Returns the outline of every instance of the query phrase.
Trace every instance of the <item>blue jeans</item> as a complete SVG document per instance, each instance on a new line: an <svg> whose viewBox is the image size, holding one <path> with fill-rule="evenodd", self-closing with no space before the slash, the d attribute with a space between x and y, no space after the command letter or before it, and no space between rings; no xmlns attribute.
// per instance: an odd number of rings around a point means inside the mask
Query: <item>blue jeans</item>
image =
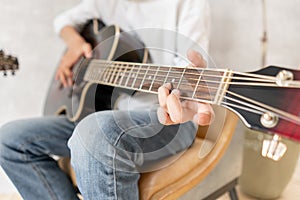
<svg viewBox="0 0 300 200"><path fill-rule="evenodd" d="M85 200L104 199L119 199L130 200L139 199L138 184L140 173L147 172L166 166L173 161L164 162L165 158L172 155L177 155L192 144L196 131L196 126L191 122L179 125L169 126L163 126L157 121L156 111L102 111L89 115L78 124L73 132L75 126L65 118L61 117L43 118L19 121L8 124L0 129L0 161L1 165L22 195L24 199L63 199L77 199L74 189L66 176L61 172L56 163L49 155L70 156L67 141L71 151L72 164L75 170L78 186ZM178 157L174 156L174 161Z"/></svg>
<svg viewBox="0 0 300 200"><path fill-rule="evenodd" d="M38 118L14 121L3 126L0 130L0 162L1 166L9 177L25 200L56 200L60 199L71 200L78 199L75 190L67 176L61 171L56 162L51 155L66 156L70 156L70 152L67 146L67 142L71 135L75 127L76 126L64 117L44 117L42 118Z"/></svg>

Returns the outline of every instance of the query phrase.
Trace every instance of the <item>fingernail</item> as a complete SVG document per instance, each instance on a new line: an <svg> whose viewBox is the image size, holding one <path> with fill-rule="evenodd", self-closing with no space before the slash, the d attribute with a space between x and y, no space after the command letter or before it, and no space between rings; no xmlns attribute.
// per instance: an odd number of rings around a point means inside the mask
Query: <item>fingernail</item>
<svg viewBox="0 0 300 200"><path fill-rule="evenodd" d="M180 95L180 91L177 89L173 89L171 93L172 94L173 94L179 97Z"/></svg>
<svg viewBox="0 0 300 200"><path fill-rule="evenodd" d="M171 83L166 83L162 85L164 86L164 87L170 90L171 90L172 86Z"/></svg>

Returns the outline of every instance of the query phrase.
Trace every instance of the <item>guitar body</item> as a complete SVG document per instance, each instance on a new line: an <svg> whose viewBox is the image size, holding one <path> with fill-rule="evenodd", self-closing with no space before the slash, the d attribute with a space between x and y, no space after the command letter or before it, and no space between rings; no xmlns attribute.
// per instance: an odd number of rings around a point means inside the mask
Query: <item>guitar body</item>
<svg viewBox="0 0 300 200"><path fill-rule="evenodd" d="M61 83L53 78L47 96L44 108L44 115L59 115L66 114L70 121L77 122L89 114L98 111L112 109L114 103L118 96L121 92L132 93L135 91L131 91L98 84L84 81L84 76L90 61L89 59L81 58L72 68L74 76L74 83L73 87L64 88ZM111 61L139 62L138 63L148 62L148 51L144 47L144 45L131 35L124 33L120 34L120 30L118 26L105 26L100 20L91 20L86 24L81 33L85 40L91 44L93 48L93 59L101 59Z"/></svg>

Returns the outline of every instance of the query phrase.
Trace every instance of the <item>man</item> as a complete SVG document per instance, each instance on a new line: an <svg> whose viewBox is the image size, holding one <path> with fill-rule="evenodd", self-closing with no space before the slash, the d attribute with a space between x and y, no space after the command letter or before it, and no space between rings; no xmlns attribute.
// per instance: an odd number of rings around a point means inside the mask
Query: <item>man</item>
<svg viewBox="0 0 300 200"><path fill-rule="evenodd" d="M139 199L137 184L140 172L151 170L156 167L156 163L189 147L193 141L195 135L196 127L192 120L201 125L209 124L213 117L213 112L208 104L180 102L179 97L179 90L172 90L171 84L166 84L159 89L159 106L157 106L157 96L154 100L148 95L139 94L131 98L126 96L121 100L114 111L105 111L92 114L81 121L77 127L64 116L45 117L15 121L5 125L0 130L0 161L1 165L24 199L63 199L78 199L76 192L66 175L59 168L51 155L64 156L70 156L70 151L80 191L85 199ZM82 26L88 19L99 18L106 24L117 24L125 31L147 28L176 31L207 49L208 42L207 5L205 1L193 0L109 0L84 0L77 6L58 16L55 22L55 29L65 42L68 49L62 59L55 77L66 87L72 87L73 80L71 68L81 55L91 57L91 45L86 42L79 33ZM176 64L176 56L153 56L154 62L163 64ZM202 57L194 52L189 52L189 58L194 65L200 66L204 65ZM137 35L147 46L151 45L143 35L139 35L137 30ZM155 39L162 41L166 39L164 34L158 34ZM174 51L180 46L174 45ZM133 100L135 107L130 105ZM67 145L68 140L70 149ZM174 44L178 41L174 40Z"/></svg>

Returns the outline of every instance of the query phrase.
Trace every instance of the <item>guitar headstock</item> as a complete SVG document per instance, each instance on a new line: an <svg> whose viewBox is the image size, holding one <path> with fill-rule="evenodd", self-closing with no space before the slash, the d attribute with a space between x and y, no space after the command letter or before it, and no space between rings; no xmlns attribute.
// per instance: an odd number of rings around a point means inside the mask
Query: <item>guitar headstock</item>
<svg viewBox="0 0 300 200"><path fill-rule="evenodd" d="M3 71L4 76L6 76L8 71L11 71L12 75L14 75L16 70L20 69L19 68L18 59L15 57L10 55L6 55L3 50L0 50L0 71Z"/></svg>
<svg viewBox="0 0 300 200"><path fill-rule="evenodd" d="M280 67L270 66L254 72L246 73L234 73L223 104L224 106L229 108L237 113L245 124L249 128L273 134L277 134L295 140L300 141L300 71L298 70L289 69Z"/></svg>

